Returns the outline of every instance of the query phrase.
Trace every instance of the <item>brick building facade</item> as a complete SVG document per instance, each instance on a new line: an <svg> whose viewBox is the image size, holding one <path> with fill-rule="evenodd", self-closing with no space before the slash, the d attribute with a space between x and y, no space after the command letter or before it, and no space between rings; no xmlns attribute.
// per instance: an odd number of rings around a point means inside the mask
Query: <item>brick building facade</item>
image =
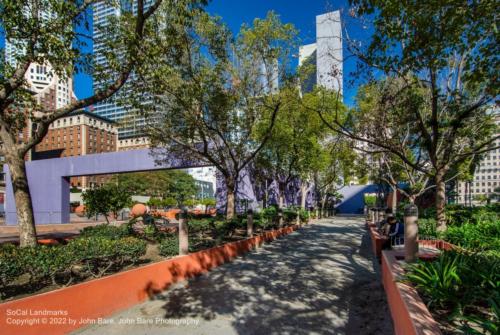
<svg viewBox="0 0 500 335"><path fill-rule="evenodd" d="M35 148L31 153L31 159L35 160L42 159L85 155L106 152L113 152L117 150L117 128L114 122L86 111L75 111L67 116L56 121L50 125L48 133L40 143ZM109 176L84 176L71 178L70 183L72 187L86 188L103 184Z"/></svg>

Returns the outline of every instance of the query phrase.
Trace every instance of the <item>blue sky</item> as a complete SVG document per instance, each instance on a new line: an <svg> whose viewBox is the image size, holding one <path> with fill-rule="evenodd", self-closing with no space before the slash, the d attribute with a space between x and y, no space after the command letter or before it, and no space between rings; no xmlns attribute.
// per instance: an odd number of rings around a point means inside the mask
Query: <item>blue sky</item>
<svg viewBox="0 0 500 335"><path fill-rule="evenodd" d="M254 18L258 17L263 18L268 11L272 10L279 14L283 22L294 24L299 31L299 36L301 44L315 43L315 16L330 11L340 9L347 11L348 6L347 1L341 0L334 1L318 0L256 0L252 1L242 0L213 0L207 8L208 12L221 16L230 29L236 33L243 23L251 24ZM353 99L356 92L356 80L354 86L347 83L352 79L351 72L355 70L355 59L346 57L347 53L344 46L344 58L346 58L344 64L344 100L348 105L352 105ZM74 86L75 92L78 98L84 98L92 94L92 78L87 75L81 74L74 77ZM347 30L352 38L361 39L366 39L367 32L361 29L356 25L347 24ZM3 37L0 42L0 47L3 47Z"/></svg>

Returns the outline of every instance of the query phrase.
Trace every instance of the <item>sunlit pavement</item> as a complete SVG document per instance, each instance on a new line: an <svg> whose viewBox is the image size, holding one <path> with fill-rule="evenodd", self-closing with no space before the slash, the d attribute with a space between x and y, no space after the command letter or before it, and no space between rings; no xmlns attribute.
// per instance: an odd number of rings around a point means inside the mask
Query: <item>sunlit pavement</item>
<svg viewBox="0 0 500 335"><path fill-rule="evenodd" d="M217 268L205 275L177 284L168 291L151 300L101 321L112 324L90 326L75 332L79 334L324 334L392 334L392 324L380 278L379 270L370 248L369 238L362 217L338 217L330 219L324 219L269 244L232 262Z"/></svg>

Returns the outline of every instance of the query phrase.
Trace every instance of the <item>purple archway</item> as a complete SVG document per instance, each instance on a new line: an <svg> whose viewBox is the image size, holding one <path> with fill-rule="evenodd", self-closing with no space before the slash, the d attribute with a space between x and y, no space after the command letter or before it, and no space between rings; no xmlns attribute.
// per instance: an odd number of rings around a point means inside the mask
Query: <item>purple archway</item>
<svg viewBox="0 0 500 335"><path fill-rule="evenodd" d="M69 198L70 187L69 182L69 177L144 171L168 169L176 169L208 166L205 163L193 160L189 161L175 157L171 159L162 159L161 163L157 162L148 149L140 149L120 152L104 153L81 156L49 159L26 162L26 167L33 205L36 224L59 223L68 223L70 219ZM6 195L5 204L6 224L11 225L17 224L16 209L8 166L4 165L4 171L6 175Z"/></svg>

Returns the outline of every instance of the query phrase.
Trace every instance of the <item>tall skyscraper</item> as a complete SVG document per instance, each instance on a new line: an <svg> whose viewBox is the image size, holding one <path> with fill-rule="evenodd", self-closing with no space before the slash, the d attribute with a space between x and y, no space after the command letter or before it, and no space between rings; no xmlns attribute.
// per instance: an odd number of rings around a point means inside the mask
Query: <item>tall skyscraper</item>
<svg viewBox="0 0 500 335"><path fill-rule="evenodd" d="M308 92L316 85L332 90L339 91L343 96L343 63L342 40L342 31L341 20L339 10L316 16L316 42L312 44L304 45L299 48L299 65L309 64L313 65L314 70L302 85L302 92Z"/></svg>
<svg viewBox="0 0 500 335"><path fill-rule="evenodd" d="M105 67L107 63L104 53L106 47L105 42L106 27L109 23L109 19L113 17L119 17L124 11L136 11L136 6L131 6L131 2L122 0L118 3L106 1L99 1L93 4L93 12L94 62L98 65ZM141 130L145 123L144 118L135 116L135 113L125 107L118 104L117 101L120 96L120 91L110 98L94 105L93 113L117 122L119 138L133 137L142 134ZM94 78L93 87L95 92L101 89L106 83L100 82ZM145 6L146 10L151 4L152 0L145 0Z"/></svg>

